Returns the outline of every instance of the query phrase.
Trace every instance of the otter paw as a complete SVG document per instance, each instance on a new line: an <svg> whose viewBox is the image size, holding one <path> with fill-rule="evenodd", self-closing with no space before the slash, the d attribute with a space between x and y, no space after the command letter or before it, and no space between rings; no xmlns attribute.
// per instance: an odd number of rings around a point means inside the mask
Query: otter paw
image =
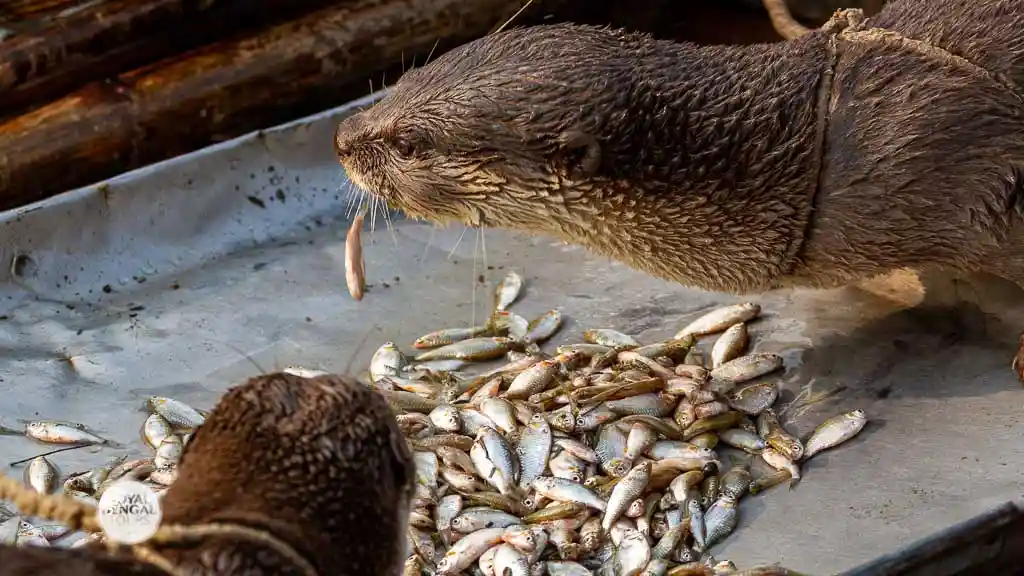
<svg viewBox="0 0 1024 576"><path fill-rule="evenodd" d="M1018 378L1024 384L1024 335L1022 335L1020 341L1018 350L1012 362L1012 367Z"/></svg>

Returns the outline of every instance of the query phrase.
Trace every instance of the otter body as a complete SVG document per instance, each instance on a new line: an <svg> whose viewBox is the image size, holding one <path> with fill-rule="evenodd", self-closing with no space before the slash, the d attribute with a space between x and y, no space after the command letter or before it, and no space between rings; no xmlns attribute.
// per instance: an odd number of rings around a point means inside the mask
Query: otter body
<svg viewBox="0 0 1024 576"><path fill-rule="evenodd" d="M412 457L388 405L380 395L355 382L334 376L304 378L282 373L257 377L227 393L187 445L179 465L179 477L163 496L163 524L194 525L229 523L259 530L288 545L321 575L353 576L397 574L401 571L414 472ZM194 576L304 576L297 563L266 544L230 536L212 536L190 545L153 547L182 573ZM10 576L166 576L162 570L125 556L109 556L100 544L91 549L19 548L0 546L0 573Z"/></svg>
<svg viewBox="0 0 1024 576"><path fill-rule="evenodd" d="M785 287L835 288L906 268L960 273L989 272L1024 286L1024 3L1018 0L893 0L877 16L861 22L855 10L839 14L823 27L793 41L753 46L697 46L607 29L573 25L538 26L486 37L451 51L425 67L410 71L373 107L340 122L334 147L352 181L414 217L547 234L587 247L659 277L706 290L741 293Z"/></svg>

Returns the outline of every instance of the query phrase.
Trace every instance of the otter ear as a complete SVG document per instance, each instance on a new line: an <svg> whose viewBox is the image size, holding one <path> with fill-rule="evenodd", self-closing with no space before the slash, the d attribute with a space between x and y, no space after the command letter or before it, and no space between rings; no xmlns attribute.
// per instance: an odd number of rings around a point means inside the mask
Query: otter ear
<svg viewBox="0 0 1024 576"><path fill-rule="evenodd" d="M570 174L589 176L594 175L600 167L601 159L601 151L599 143L593 136L584 132L574 130L563 132L559 138L559 144L561 155Z"/></svg>

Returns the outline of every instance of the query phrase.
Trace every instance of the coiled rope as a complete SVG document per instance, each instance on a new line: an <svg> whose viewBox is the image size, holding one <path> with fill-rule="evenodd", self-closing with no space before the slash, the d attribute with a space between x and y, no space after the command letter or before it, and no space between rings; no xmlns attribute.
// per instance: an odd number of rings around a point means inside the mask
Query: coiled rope
<svg viewBox="0 0 1024 576"><path fill-rule="evenodd" d="M268 546L287 558L307 576L319 576L316 568L292 547L278 538L265 531L235 524L221 523L209 523L193 525L162 525L147 542L126 546L137 560L158 568L170 576L183 576L183 572L173 565L168 559L152 548L153 544L170 546L195 544L210 536L222 536L235 537ZM52 495L38 493L15 479L0 473L0 500L12 501L22 514L58 522L75 531L102 532L96 513L96 507L63 495ZM105 543L109 552L115 553L125 546L108 539Z"/></svg>

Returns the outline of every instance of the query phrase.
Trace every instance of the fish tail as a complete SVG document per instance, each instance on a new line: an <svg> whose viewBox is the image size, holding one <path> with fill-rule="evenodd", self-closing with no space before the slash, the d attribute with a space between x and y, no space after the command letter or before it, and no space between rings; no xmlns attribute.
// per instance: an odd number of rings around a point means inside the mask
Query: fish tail
<svg viewBox="0 0 1024 576"><path fill-rule="evenodd" d="M0 435L12 435L23 436L25 431L19 430L0 425Z"/></svg>

